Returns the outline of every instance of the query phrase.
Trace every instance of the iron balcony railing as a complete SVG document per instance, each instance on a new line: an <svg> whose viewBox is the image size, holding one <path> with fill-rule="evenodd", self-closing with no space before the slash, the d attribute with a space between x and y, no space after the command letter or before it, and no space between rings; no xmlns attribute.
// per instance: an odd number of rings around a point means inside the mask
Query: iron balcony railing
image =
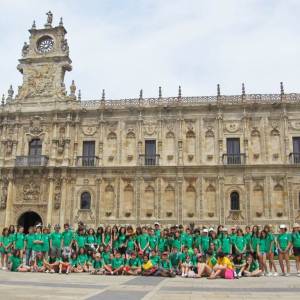
<svg viewBox="0 0 300 300"><path fill-rule="evenodd" d="M99 158L96 156L77 156L76 164L77 166L88 167L94 167L98 165Z"/></svg>
<svg viewBox="0 0 300 300"><path fill-rule="evenodd" d="M139 155L140 161L140 165L151 166L159 165L160 154L159 156L159 154L153 155L147 155L141 154L143 155Z"/></svg>
<svg viewBox="0 0 300 300"><path fill-rule="evenodd" d="M17 156L16 159L16 166L45 166L48 164L48 160L49 160L48 156L43 155L40 155L36 156Z"/></svg>
<svg viewBox="0 0 300 300"><path fill-rule="evenodd" d="M245 154L243 153L239 153L241 154L223 154L222 160L224 165L244 165L245 163Z"/></svg>
<svg viewBox="0 0 300 300"><path fill-rule="evenodd" d="M290 153L289 156L289 160L291 164L300 164L300 153Z"/></svg>

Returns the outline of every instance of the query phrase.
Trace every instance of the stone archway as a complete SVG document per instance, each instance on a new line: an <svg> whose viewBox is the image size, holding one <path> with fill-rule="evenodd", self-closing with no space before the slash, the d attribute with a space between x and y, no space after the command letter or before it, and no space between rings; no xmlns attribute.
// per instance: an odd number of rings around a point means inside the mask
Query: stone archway
<svg viewBox="0 0 300 300"><path fill-rule="evenodd" d="M24 227L24 232L27 233L28 233L28 229L30 226L34 226L40 223L42 223L42 219L40 215L37 213L33 211L29 211L22 213L18 219L18 220L17 224Z"/></svg>

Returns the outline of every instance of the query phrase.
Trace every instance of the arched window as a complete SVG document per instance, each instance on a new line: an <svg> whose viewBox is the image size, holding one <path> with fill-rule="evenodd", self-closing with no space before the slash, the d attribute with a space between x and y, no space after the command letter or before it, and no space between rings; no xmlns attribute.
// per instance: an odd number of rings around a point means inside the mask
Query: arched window
<svg viewBox="0 0 300 300"><path fill-rule="evenodd" d="M89 192L84 192L81 194L80 205L80 209L90 209L91 207L91 196Z"/></svg>
<svg viewBox="0 0 300 300"><path fill-rule="evenodd" d="M230 206L231 210L240 210L240 201L238 192L235 191L230 194Z"/></svg>
<svg viewBox="0 0 300 300"><path fill-rule="evenodd" d="M42 153L42 141L39 139L32 139L29 143L29 156L40 156Z"/></svg>

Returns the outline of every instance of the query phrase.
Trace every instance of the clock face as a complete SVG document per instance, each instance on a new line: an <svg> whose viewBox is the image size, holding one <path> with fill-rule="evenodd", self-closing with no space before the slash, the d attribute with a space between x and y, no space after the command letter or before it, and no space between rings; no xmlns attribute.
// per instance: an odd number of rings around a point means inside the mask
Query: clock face
<svg viewBox="0 0 300 300"><path fill-rule="evenodd" d="M42 53L46 53L50 52L53 48L54 44L54 40L50 37L49 36L45 36L45 37L40 38L37 44L37 48L38 52Z"/></svg>

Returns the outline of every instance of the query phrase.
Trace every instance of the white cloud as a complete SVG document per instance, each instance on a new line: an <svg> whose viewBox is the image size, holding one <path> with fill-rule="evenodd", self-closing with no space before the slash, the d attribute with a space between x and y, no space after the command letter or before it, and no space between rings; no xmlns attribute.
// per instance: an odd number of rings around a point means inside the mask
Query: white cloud
<svg viewBox="0 0 300 300"><path fill-rule="evenodd" d="M145 96L157 96L159 84L163 87L163 96L172 96L177 94L178 84L182 85L184 95L216 94L216 84L220 82L222 92L228 94L240 93L241 82L245 82L248 92L266 93L279 91L279 82L284 80L287 91L299 91L298 84L300 73L298 54L300 50L300 41L298 31L298 23L300 8L300 2L295 0L268 0L264 1L254 0L212 0L208 1L192 0L183 1L177 0L145 0L87 1L29 0L25 1L9 0L0 0L1 15L6 17L0 19L1 42L0 47L1 64L0 79L0 92L5 92L11 82L15 87L21 82L21 77L15 69L23 42L28 39L27 29L31 26L32 20L36 18L38 26L42 27L46 19L45 12L51 9L54 13L56 24L63 15L70 45L70 51L74 69L66 78L66 86L73 78L82 90L83 98L99 98L103 87L109 98L122 98L137 97L139 89L143 87Z"/></svg>

